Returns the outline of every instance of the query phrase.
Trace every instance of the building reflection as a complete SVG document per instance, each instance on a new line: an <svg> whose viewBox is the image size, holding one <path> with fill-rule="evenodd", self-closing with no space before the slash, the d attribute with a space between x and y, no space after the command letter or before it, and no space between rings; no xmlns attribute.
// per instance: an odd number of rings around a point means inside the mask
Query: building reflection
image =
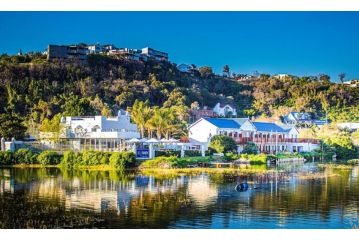
<svg viewBox="0 0 359 240"><path fill-rule="evenodd" d="M68 210L76 209L103 214L113 214L117 220L129 227L146 225L157 228L160 222L161 227L167 227L171 221L176 222L186 220L189 225L212 226L233 227L248 226L252 223L271 222L270 226L283 228L294 222L293 218L315 217L324 224L329 224L335 214L338 221L344 222L349 218L358 218L359 194L359 188L358 167L352 171L335 171L339 176L314 180L302 180L295 178L285 182L275 182L275 178L271 178L269 182L263 182L261 178L253 178L251 184L257 184L258 189L250 189L245 192L237 192L234 188L238 180L223 181L205 174L193 176L178 176L164 179L151 176L139 175L125 176L109 172L80 172L73 175L53 170L38 170L26 175L23 170L12 170L0 169L0 195L9 194L24 193L28 196L39 201L57 201ZM333 170L328 170L322 174L331 175ZM216 222L220 215L221 223Z"/></svg>

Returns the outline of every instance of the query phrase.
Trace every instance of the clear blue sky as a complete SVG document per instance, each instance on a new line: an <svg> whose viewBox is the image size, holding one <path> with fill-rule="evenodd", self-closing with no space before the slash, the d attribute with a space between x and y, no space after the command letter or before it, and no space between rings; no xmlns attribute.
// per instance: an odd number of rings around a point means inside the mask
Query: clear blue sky
<svg viewBox="0 0 359 240"><path fill-rule="evenodd" d="M320 73L327 73L336 81L340 72L345 72L348 79L359 78L359 12L0 12L0 53L15 54L21 48L24 52L44 50L49 43L56 44L66 44L83 42L88 43L113 43L120 47L140 48L148 46L170 53L170 60L177 63L193 63L199 66L212 66L216 72L220 72L224 64L228 64L235 73L251 73L256 70L262 73L286 73L298 75L316 75Z"/></svg>

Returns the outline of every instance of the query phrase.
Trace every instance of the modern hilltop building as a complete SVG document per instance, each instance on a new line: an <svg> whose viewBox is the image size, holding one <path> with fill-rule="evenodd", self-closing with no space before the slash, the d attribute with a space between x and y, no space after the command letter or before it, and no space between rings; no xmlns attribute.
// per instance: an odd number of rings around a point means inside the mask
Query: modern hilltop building
<svg viewBox="0 0 359 240"><path fill-rule="evenodd" d="M159 61L168 61L168 53L162 52L148 47L141 49L119 48L112 44L103 45L97 44L90 45L85 44L69 45L49 45L47 51L47 60L62 59L71 59L86 60L89 54L105 54L109 55L116 56L129 60L138 61L148 61L148 59Z"/></svg>
<svg viewBox="0 0 359 240"><path fill-rule="evenodd" d="M163 52L156 50L152 48L147 47L142 49L142 54L146 56L151 59L159 61L168 61L168 53Z"/></svg>
<svg viewBox="0 0 359 240"><path fill-rule="evenodd" d="M233 138L238 145L238 152L241 152L247 143L252 142L256 144L260 152L268 153L287 152L308 152L313 150L318 147L318 143L316 139L304 139L298 138L299 132L295 127L279 126L278 124L267 122L253 122L246 118L202 118L189 126L189 138L197 141L206 144L207 148L212 137L216 135L225 135Z"/></svg>
<svg viewBox="0 0 359 240"><path fill-rule="evenodd" d="M88 50L87 46L79 45L49 45L47 51L47 58L48 60L59 59L73 59L84 60L87 58Z"/></svg>

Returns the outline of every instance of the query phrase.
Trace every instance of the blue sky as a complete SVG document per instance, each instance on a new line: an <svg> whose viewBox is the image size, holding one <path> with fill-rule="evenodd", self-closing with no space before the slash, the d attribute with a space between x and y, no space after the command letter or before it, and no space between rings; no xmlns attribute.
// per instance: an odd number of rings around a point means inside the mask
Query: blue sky
<svg viewBox="0 0 359 240"><path fill-rule="evenodd" d="M49 43L56 44L66 44L83 42L88 43L113 43L119 47L141 48L148 46L168 52L171 61L178 63L193 63L199 66L212 66L216 72L220 72L225 64L229 65L232 71L239 73L251 73L256 70L262 73L286 73L298 75L316 75L322 73L328 73L336 81L340 72L345 72L348 79L359 78L359 12L0 12L0 53L15 54L21 48L24 52L44 50Z"/></svg>

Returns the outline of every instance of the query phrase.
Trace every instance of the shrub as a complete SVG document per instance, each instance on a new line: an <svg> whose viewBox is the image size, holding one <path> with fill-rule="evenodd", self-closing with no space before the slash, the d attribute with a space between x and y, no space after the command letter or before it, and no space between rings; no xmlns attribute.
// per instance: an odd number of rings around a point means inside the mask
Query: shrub
<svg viewBox="0 0 359 240"><path fill-rule="evenodd" d="M140 168L161 168L165 169L176 168L184 168L189 166L190 165L194 165L199 163L210 162L212 158L210 157L212 156L200 157L190 157L178 158L174 156L170 156L172 157L158 157L154 159L145 161L141 163Z"/></svg>
<svg viewBox="0 0 359 240"><path fill-rule="evenodd" d="M268 159L269 155L263 154L240 154L239 157L240 159L244 159L249 160L251 164L266 164Z"/></svg>
<svg viewBox="0 0 359 240"><path fill-rule="evenodd" d="M160 156L168 157L173 156L180 157L181 153L181 151L177 150L159 150L157 151L156 149L155 153L155 157L162 157Z"/></svg>
<svg viewBox="0 0 359 240"><path fill-rule="evenodd" d="M185 157L193 157L200 156L202 155L201 151L197 150L185 150L184 153Z"/></svg>
<svg viewBox="0 0 359 240"><path fill-rule="evenodd" d="M140 168L162 168L166 169L171 168L175 165L178 158L174 156L169 157L165 157L161 156L151 160L147 160L141 163Z"/></svg>
<svg viewBox="0 0 359 240"><path fill-rule="evenodd" d="M359 163L359 159L350 159L352 160L348 160L347 163L353 165L358 165Z"/></svg>
<svg viewBox="0 0 359 240"><path fill-rule="evenodd" d="M86 151L86 150L82 152L82 156L80 164L82 165L86 165L90 166L103 164L105 165L109 164L109 160L111 153L98 151Z"/></svg>
<svg viewBox="0 0 359 240"><path fill-rule="evenodd" d="M109 161L110 165L115 167L120 170L123 170L127 168L132 167L135 165L135 154L132 152L115 152L113 153L112 153L109 159Z"/></svg>
<svg viewBox="0 0 359 240"><path fill-rule="evenodd" d="M37 158L38 162L43 165L56 165L60 163L61 161L61 157L57 152L49 150L47 150L42 152L37 156Z"/></svg>
<svg viewBox="0 0 359 240"><path fill-rule="evenodd" d="M37 154L28 149L23 148L18 150L13 154L13 155L15 163L20 164L33 164L37 163Z"/></svg>
<svg viewBox="0 0 359 240"><path fill-rule="evenodd" d="M256 144L252 142L248 142L244 147L242 153L245 154L258 154L258 148Z"/></svg>
<svg viewBox="0 0 359 240"><path fill-rule="evenodd" d="M236 160L240 158L240 154L232 153L234 152L228 152L230 153L226 153L224 156L225 160L229 161L233 161Z"/></svg>
<svg viewBox="0 0 359 240"><path fill-rule="evenodd" d="M15 160L14 155L11 151L0 151L0 165L10 165L15 164Z"/></svg>
<svg viewBox="0 0 359 240"><path fill-rule="evenodd" d="M237 146L235 140L230 137L222 135L217 135L213 137L212 137L209 147L218 153L235 152L237 151Z"/></svg>
<svg viewBox="0 0 359 240"><path fill-rule="evenodd" d="M78 165L80 165L81 161L82 161L82 157L80 153L75 153L74 151L70 150L65 152L63 158L61 162L61 165L66 168L72 168Z"/></svg>
<svg viewBox="0 0 359 240"><path fill-rule="evenodd" d="M207 163L211 161L213 157L209 156L204 157L201 156L197 157L188 157L180 158L176 159L172 165L174 167L183 168L187 167L191 165L196 165L200 163Z"/></svg>

